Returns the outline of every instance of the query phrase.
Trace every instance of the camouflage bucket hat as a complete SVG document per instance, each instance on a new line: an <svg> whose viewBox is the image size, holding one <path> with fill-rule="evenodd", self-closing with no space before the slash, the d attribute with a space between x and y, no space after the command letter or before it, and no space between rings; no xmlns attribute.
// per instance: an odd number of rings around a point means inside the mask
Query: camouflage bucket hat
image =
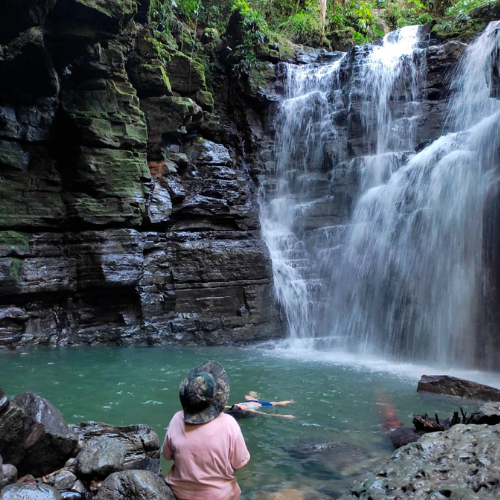
<svg viewBox="0 0 500 500"><path fill-rule="evenodd" d="M216 361L206 361L191 371L188 377L181 382L179 390L180 399L184 412L184 422L191 424L204 424L216 419L223 410L229 396L230 387L228 378L226 373L222 366Z"/></svg>

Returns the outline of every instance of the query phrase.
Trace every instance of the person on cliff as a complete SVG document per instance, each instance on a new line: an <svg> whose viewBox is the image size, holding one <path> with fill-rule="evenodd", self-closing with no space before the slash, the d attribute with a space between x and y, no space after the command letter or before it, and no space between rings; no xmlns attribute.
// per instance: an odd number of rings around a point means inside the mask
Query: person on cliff
<svg viewBox="0 0 500 500"><path fill-rule="evenodd" d="M249 464L250 456L238 423L231 417L223 412L230 390L228 377L222 366L217 361L207 361L192 370L188 377L181 382L179 390L180 399L183 410L174 415L169 425L162 448L162 454L165 459L174 461L166 479L177 500L240 500L241 492L234 473Z"/></svg>
<svg viewBox="0 0 500 500"><path fill-rule="evenodd" d="M245 402L237 403L231 406L226 406L226 413L237 419L249 417L255 415L260 415L278 417L291 419L296 418L292 415L274 414L269 414L258 410L261 408L266 408L289 405L295 402L293 400L281 401L272 401L272 402L260 400L258 394L254 391L250 391L248 395L245 396Z"/></svg>

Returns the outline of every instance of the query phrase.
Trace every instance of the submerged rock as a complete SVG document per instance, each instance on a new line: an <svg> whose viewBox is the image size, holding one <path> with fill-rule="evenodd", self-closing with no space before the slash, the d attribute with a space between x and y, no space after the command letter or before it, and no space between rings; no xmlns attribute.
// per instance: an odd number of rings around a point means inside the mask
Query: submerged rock
<svg viewBox="0 0 500 500"><path fill-rule="evenodd" d="M95 500L115 500L119 498L125 498L128 500L175 500L174 495L163 479L156 474L150 471L134 470L113 473L103 482L97 495Z"/></svg>
<svg viewBox="0 0 500 500"><path fill-rule="evenodd" d="M435 500L449 498L457 500L488 499L495 500L500 497L500 426L470 425L459 424L447 431L427 434L418 441L402 448L395 452L388 463L352 486L349 493L342 496L340 500L356 499L361 500L369 500L391 498L398 499L411 498L417 500Z"/></svg>
<svg viewBox="0 0 500 500"><path fill-rule="evenodd" d="M428 376L424 374L418 384L417 392L428 392L447 395L456 396L469 399L474 399L486 401L500 401L500 390L489 386L462 379L444 375Z"/></svg>

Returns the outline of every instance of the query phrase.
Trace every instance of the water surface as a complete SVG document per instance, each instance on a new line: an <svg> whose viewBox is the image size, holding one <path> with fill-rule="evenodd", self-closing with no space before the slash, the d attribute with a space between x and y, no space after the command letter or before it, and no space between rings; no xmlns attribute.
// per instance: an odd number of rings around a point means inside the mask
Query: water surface
<svg viewBox="0 0 500 500"><path fill-rule="evenodd" d="M11 396L24 391L33 391L48 399L61 410L69 423L91 420L102 421L116 425L143 423L154 427L162 440L171 415L180 409L178 394L179 383L193 367L208 359L218 359L228 372L231 384L231 402L241 401L249 390L256 390L266 400L294 399L296 404L270 411L280 413L294 413L295 421L266 416L240 421L252 458L248 467L238 475L244 499L258 499L259 491L286 488L313 488L335 497L349 486L357 472L364 467L376 468L382 459L390 456L393 450L381 427L380 412L393 403L402 422L410 426L413 413L437 413L444 418L459 409L460 400L416 393L417 372L402 365L392 373L383 371L388 365L342 363L342 357L334 358L325 354L302 356L301 351L251 348L102 348L39 349L17 354L0 353L0 386ZM305 456L290 449L304 442L340 442L344 444L323 455ZM166 461L162 466L165 474L170 466ZM467 412L476 405L464 406Z"/></svg>

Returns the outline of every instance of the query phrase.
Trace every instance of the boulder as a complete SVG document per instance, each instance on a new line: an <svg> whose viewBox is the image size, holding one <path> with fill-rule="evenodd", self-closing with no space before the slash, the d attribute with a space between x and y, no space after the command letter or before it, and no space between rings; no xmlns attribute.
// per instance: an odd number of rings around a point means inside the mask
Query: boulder
<svg viewBox="0 0 500 500"><path fill-rule="evenodd" d="M43 432L38 440L32 444L25 441L24 446L27 453L18 466L20 474L30 473L36 476L40 476L62 467L75 450L77 443L77 437L70 432L62 414L49 402L43 398L33 393L23 393L14 398L14 403L24 410L27 422L33 421L42 426Z"/></svg>
<svg viewBox="0 0 500 500"><path fill-rule="evenodd" d="M5 464L2 466L2 470L3 478L0 482L0 490L4 487L11 484L16 482L18 477L18 473L16 467L10 464Z"/></svg>
<svg viewBox="0 0 500 500"><path fill-rule="evenodd" d="M468 399L473 399L485 401L500 401L500 390L489 386L462 379L444 375L429 376L423 375L418 384L417 392L427 392L460 397Z"/></svg>
<svg viewBox="0 0 500 500"><path fill-rule="evenodd" d="M123 470L133 469L151 470L157 473L160 471L160 444L158 436L151 428L145 425L119 426L113 426L108 424L95 422L86 422L70 426L71 430L79 436L80 440L86 443L99 438L105 438L121 444L125 450L125 456L122 462Z"/></svg>
<svg viewBox="0 0 500 500"><path fill-rule="evenodd" d="M447 498L457 500L495 500L499 498L498 478L500 477L500 425L492 426L483 426L458 424L447 431L426 434L416 443L412 443L396 451L387 464L378 467L371 473L355 483L347 494L341 496L339 500L369 500L391 498L397 499L434 500Z"/></svg>
<svg viewBox="0 0 500 500"><path fill-rule="evenodd" d="M173 493L162 478L156 474L150 471L138 470L130 470L119 472L109 475L102 484L96 497L96 500L115 500L119 498L125 498L128 500L175 500Z"/></svg>
<svg viewBox="0 0 500 500"><path fill-rule="evenodd" d="M390 432L390 438L395 450L410 443L416 442L420 438L422 434L416 432L413 428L405 427L401 427Z"/></svg>
<svg viewBox="0 0 500 500"><path fill-rule="evenodd" d="M484 404L479 408L478 412L472 413L472 418L470 423L475 424L482 424L495 425L500 424L500 402L496 401L497 402L489 402Z"/></svg>
<svg viewBox="0 0 500 500"><path fill-rule="evenodd" d="M124 444L119 440L104 436L100 436L85 442L83 449L79 452L76 462L76 470L78 475L89 478L105 478L110 474L122 470L126 454L126 449Z"/></svg>
<svg viewBox="0 0 500 500"><path fill-rule="evenodd" d="M59 492L50 486L44 484L30 483L21 483L7 486L0 493L0 500L63 500Z"/></svg>

